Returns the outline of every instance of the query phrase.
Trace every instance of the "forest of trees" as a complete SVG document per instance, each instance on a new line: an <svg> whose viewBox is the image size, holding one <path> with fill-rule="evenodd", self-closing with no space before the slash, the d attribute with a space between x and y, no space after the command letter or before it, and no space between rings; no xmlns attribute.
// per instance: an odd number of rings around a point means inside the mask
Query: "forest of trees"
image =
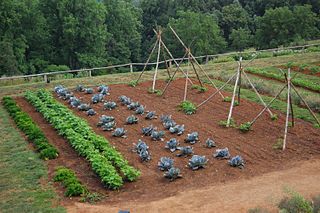
<svg viewBox="0 0 320 213"><path fill-rule="evenodd" d="M37 73L68 69L84 68L132 62L144 61L148 55L156 38L153 31L154 26L160 26L164 32L163 38L176 57L183 55L183 50L168 28L169 24L175 29L187 45L191 46L194 55L212 54L235 50L240 51L250 47L260 49L299 44L307 40L315 39L320 37L320 0L315 0L0 0L0 76Z"/></svg>

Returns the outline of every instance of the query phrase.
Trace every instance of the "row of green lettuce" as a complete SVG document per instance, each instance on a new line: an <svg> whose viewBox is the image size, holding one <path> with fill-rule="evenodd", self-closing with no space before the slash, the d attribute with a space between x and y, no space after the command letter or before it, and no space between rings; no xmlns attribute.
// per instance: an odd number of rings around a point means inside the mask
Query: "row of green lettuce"
<svg viewBox="0 0 320 213"><path fill-rule="evenodd" d="M41 129L35 124L30 116L26 113L21 110L21 109L11 97L3 97L3 105L15 122L18 128L25 133L29 141L31 141L34 145L36 149L39 153L39 157L44 160L53 159L57 157L59 153L57 149L50 144Z"/></svg>
<svg viewBox="0 0 320 213"><path fill-rule="evenodd" d="M57 101L51 94L50 92L44 90L40 90L36 92L31 92L29 91L24 94L26 98L62 136L66 138L74 149L78 152L78 154L86 158L90 163L92 168L98 175L106 186L112 189L119 189L123 184L124 180L134 181L140 176L140 172L128 164L128 161L103 137L97 135L88 124L86 121L74 115L72 111L62 104Z"/></svg>
<svg viewBox="0 0 320 213"><path fill-rule="evenodd" d="M296 75L293 73L294 78L292 78L292 83L297 86L301 87L318 92L320 92L320 78L319 78L315 76L310 76L299 73L300 74ZM267 68L263 69L257 68L247 68L246 71L250 73L255 74L273 79L275 79L281 81L285 81L285 78L283 74L276 68ZM286 72L288 71L283 71Z"/></svg>

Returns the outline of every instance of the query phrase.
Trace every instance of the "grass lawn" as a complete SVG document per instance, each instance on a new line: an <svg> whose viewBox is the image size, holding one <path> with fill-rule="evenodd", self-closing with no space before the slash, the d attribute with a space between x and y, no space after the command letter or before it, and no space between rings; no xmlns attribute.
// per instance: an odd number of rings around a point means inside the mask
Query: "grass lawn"
<svg viewBox="0 0 320 213"><path fill-rule="evenodd" d="M0 106L0 136L1 134L0 144L0 212L11 212L15 213L32 212L65 212L64 208L57 206L57 197L51 186L47 182L47 169L44 162L38 158L37 154L28 148L28 144L17 129L13 126L9 116L1 104Z"/></svg>

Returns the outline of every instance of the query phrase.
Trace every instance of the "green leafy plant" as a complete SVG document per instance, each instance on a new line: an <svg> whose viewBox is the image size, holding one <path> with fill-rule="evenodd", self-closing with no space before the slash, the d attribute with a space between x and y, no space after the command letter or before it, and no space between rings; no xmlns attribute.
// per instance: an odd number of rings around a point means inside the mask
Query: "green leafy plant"
<svg viewBox="0 0 320 213"><path fill-rule="evenodd" d="M207 91L208 89L205 87L198 85L192 85L192 87L190 88L198 90L200 93L203 93Z"/></svg>
<svg viewBox="0 0 320 213"><path fill-rule="evenodd" d="M136 81L131 81L131 83L130 81L128 85L132 87L136 87L138 84L138 82Z"/></svg>
<svg viewBox="0 0 320 213"><path fill-rule="evenodd" d="M271 117L271 120L275 121L278 120L278 115L277 114L273 114Z"/></svg>
<svg viewBox="0 0 320 213"><path fill-rule="evenodd" d="M272 148L275 150L282 150L283 146L283 140L284 139L280 138L276 140L278 141L274 144L273 144Z"/></svg>
<svg viewBox="0 0 320 213"><path fill-rule="evenodd" d="M3 100L3 104L8 112L15 122L20 130L21 130L26 134L28 138L35 146L36 150L40 153L39 157L42 159L46 160L53 159L57 157L58 157L58 150L55 148L50 144L49 143L41 129L35 124L30 116L26 113L21 110L21 109L11 97L4 97Z"/></svg>
<svg viewBox="0 0 320 213"><path fill-rule="evenodd" d="M153 94L157 94L155 95L161 96L162 95L162 91L157 89L154 90L154 92L152 88L148 88L148 93Z"/></svg>
<svg viewBox="0 0 320 213"><path fill-rule="evenodd" d="M103 195L102 195L98 193L87 193L85 197L84 195L80 200L82 202L88 202L92 204L94 204L99 201L103 198Z"/></svg>
<svg viewBox="0 0 320 213"><path fill-rule="evenodd" d="M65 194L65 196L69 197L76 196L83 196L87 194L88 192L87 188L83 185L80 182L73 171L64 167L59 167L56 171L55 175L53 179L56 182L61 182L66 189Z"/></svg>
<svg viewBox="0 0 320 213"><path fill-rule="evenodd" d="M244 123L239 126L239 130L244 133L245 133L251 130L251 126L252 126L251 122L248 122Z"/></svg>
<svg viewBox="0 0 320 213"><path fill-rule="evenodd" d="M227 127L227 120L223 120L219 121L219 126L226 127ZM236 126L235 122L233 118L230 119L230 123L229 127L231 127L235 128Z"/></svg>
<svg viewBox="0 0 320 213"><path fill-rule="evenodd" d="M278 207L282 213L284 210L285 212L292 213L312 213L313 211L313 209L312 204L301 195L296 192L288 192L288 196L281 200L279 204L278 203Z"/></svg>
<svg viewBox="0 0 320 213"><path fill-rule="evenodd" d="M77 151L79 155L85 157L90 163L92 168L99 176L104 184L111 189L119 189L123 184L123 179L134 181L140 176L140 172L131 166L129 164L117 150L103 137L97 135L91 128L86 121L74 115L70 109L54 99L50 93L44 90L40 90L37 92L28 92L24 95L28 101L35 106L38 111L43 114L44 118L59 132L59 134L66 138L73 148ZM123 177L122 177L118 172L122 173Z"/></svg>
<svg viewBox="0 0 320 213"><path fill-rule="evenodd" d="M184 113L188 115L195 114L197 109L195 105L192 102L188 101L183 101L179 106L179 110L183 111Z"/></svg>
<svg viewBox="0 0 320 213"><path fill-rule="evenodd" d="M227 102L231 103L232 102L232 98L227 96L223 99L223 102ZM234 106L238 106L239 104L239 103L236 99L234 102Z"/></svg>

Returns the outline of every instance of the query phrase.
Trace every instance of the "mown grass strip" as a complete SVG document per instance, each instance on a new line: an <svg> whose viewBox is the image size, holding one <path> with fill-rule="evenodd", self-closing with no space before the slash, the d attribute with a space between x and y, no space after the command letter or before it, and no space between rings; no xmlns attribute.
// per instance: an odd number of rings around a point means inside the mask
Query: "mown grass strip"
<svg viewBox="0 0 320 213"><path fill-rule="evenodd" d="M58 155L58 151L54 146L50 144L41 129L35 124L30 116L26 113L21 110L21 109L11 97L4 97L3 100L3 104L6 109L17 125L19 129L23 131L31 142L35 145L36 149L39 153L39 157L45 160L54 159L59 156Z"/></svg>
<svg viewBox="0 0 320 213"><path fill-rule="evenodd" d="M1 104L0 106L0 136L1 134L0 146L0 212L5 213L17 213L42 212L59 213L66 212L64 208L57 206L58 199L52 187L46 183L47 179L47 169L42 160L38 158L37 154L29 149L28 145L22 136L18 134L16 128L11 124L9 115Z"/></svg>

